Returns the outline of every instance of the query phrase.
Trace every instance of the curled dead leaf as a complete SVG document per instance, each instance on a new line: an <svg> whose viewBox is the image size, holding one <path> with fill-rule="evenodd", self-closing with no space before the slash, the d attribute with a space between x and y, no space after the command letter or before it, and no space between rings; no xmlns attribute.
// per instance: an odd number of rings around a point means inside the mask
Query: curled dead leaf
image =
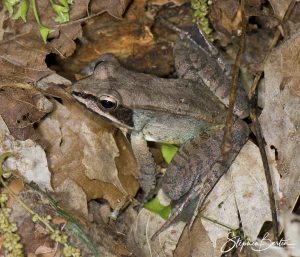
<svg viewBox="0 0 300 257"><path fill-rule="evenodd" d="M279 183L281 208L291 210L295 204L298 198L300 189L299 180L299 176L300 162L298 157L300 153L300 135L299 131L300 117L299 113L300 107L300 99L298 94L299 90L299 81L300 68L298 59L300 46L300 38L299 34L295 34L294 36L275 49L274 49L265 65L265 105L262 113L260 119L262 130L267 144L266 149L270 160L275 160L274 164L272 167L273 173L279 173L281 177Z"/></svg>
<svg viewBox="0 0 300 257"><path fill-rule="evenodd" d="M90 5L91 11L92 13L107 12L112 16L116 18L121 19L124 13L128 6L132 1L133 0L111 0L105 1L97 0L93 0Z"/></svg>
<svg viewBox="0 0 300 257"><path fill-rule="evenodd" d="M47 113L51 112L53 107L51 102L46 98L38 91L34 88L28 84L24 83L18 83L1 78L0 83L0 114L2 117L12 135L17 139L24 140L34 136L34 127Z"/></svg>
<svg viewBox="0 0 300 257"><path fill-rule="evenodd" d="M133 197L136 193L139 187L137 179L137 167L133 156L124 140L115 136L115 129L105 123L93 114L86 111L66 97L61 103L54 101L55 107L55 111L40 124L38 130L42 138L46 141L47 157L52 173L52 183L54 188L58 188L66 179L70 179L83 189L88 200L102 198L108 200L112 208L115 208L120 200L127 195Z"/></svg>

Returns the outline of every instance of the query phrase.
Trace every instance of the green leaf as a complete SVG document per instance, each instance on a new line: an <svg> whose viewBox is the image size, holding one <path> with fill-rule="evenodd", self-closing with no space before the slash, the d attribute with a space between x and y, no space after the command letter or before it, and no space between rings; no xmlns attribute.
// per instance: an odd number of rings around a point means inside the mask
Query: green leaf
<svg viewBox="0 0 300 257"><path fill-rule="evenodd" d="M154 213L156 213L161 216L165 220L169 218L172 209L170 205L166 206L161 205L157 196L151 200L145 204L144 203L144 208Z"/></svg>
<svg viewBox="0 0 300 257"><path fill-rule="evenodd" d="M64 23L69 21L69 8L68 4L66 3L67 4L66 6L56 5L58 4L53 4L51 5L53 10L57 13L57 15L54 20L58 23Z"/></svg>
<svg viewBox="0 0 300 257"><path fill-rule="evenodd" d="M52 8L57 14L62 13L68 13L69 9L69 7L59 5L55 4L51 5Z"/></svg>
<svg viewBox="0 0 300 257"><path fill-rule="evenodd" d="M161 150L163 157L167 164L169 164L173 158L176 153L178 149L178 147L174 145L167 144L163 144L161 147Z"/></svg>
<svg viewBox="0 0 300 257"><path fill-rule="evenodd" d="M13 13L13 6L12 6L6 1L4 1L4 5L8 12L9 17L11 17Z"/></svg>
<svg viewBox="0 0 300 257"><path fill-rule="evenodd" d="M58 23L65 23L69 21L69 15L68 13L64 13L60 12L62 13L58 13L54 20Z"/></svg>
<svg viewBox="0 0 300 257"><path fill-rule="evenodd" d="M68 4L68 0L59 0L59 1L63 6L68 7L69 3Z"/></svg>
<svg viewBox="0 0 300 257"><path fill-rule="evenodd" d="M26 18L29 6L29 1L27 0L23 0L23 1L20 6L17 12L12 19L17 20L19 18L20 18L25 22L26 22Z"/></svg>
<svg viewBox="0 0 300 257"><path fill-rule="evenodd" d="M51 32L55 31L55 30L48 28L44 26L39 26L39 30L42 38L45 44L46 43L47 43L48 34Z"/></svg>
<svg viewBox="0 0 300 257"><path fill-rule="evenodd" d="M9 13L9 17L11 17L13 13L13 7L21 1L19 0L3 0L4 5L8 12Z"/></svg>

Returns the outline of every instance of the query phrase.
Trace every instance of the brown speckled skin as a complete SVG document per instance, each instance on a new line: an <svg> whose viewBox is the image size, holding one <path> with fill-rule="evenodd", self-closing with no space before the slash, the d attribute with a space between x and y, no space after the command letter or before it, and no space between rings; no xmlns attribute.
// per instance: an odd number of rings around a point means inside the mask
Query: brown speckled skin
<svg viewBox="0 0 300 257"><path fill-rule="evenodd" d="M176 45L174 49L175 64L179 79L166 79L147 74L130 71L121 66L116 58L111 54L105 54L100 57L92 75L74 84L72 92L76 99L90 109L115 123L116 126L126 128L131 134L131 143L140 171L140 181L145 194L149 195L155 185L155 164L147 146L146 140L165 143L181 144L186 141L170 166L165 179L163 188L172 199L177 199L184 195L192 186L195 180L199 184L207 173L206 183L208 187L212 188L216 182L216 177L220 177L230 165L231 161L223 165L220 171L211 172L211 168L221 159L220 146L222 140L223 132L217 132L204 142L198 134L208 129L224 124L226 112L227 97L229 93L229 80L226 75L229 71L228 66L222 64L219 54L212 57L209 53L202 49L195 41L185 38ZM113 111L107 112L100 109L98 99L104 95L113 96L118 101L119 107ZM248 112L248 102L245 92L239 88L235 114L244 117ZM233 153L230 158L233 159L245 141L241 139L245 133L239 126L233 131L234 139Z"/></svg>
<svg viewBox="0 0 300 257"><path fill-rule="evenodd" d="M224 162L221 150L221 146L224 133L222 129L215 131L204 140L200 135L187 142L181 147L168 167L166 174L163 179L163 191L173 200L177 200L187 193L192 187L198 184L203 184L200 194L205 195L206 196L211 190L220 178L229 168L232 162L236 157L242 147L245 143L248 137L249 131L247 124L241 120L237 119L233 127L232 134L232 148L227 159Z"/></svg>

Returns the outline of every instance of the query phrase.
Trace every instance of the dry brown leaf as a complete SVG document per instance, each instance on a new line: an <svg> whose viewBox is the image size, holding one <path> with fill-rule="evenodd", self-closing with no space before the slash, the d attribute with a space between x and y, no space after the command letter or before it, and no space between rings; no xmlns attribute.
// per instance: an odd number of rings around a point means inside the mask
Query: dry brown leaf
<svg viewBox="0 0 300 257"><path fill-rule="evenodd" d="M232 35L233 34L240 28L241 18L241 12L239 4L239 1L235 0L230 0L228 1L214 1L210 8L209 17L213 25L216 29L218 31L223 32L223 33Z"/></svg>
<svg viewBox="0 0 300 257"><path fill-rule="evenodd" d="M53 224L59 225L64 224L68 223L67 222L64 218L57 216L58 217L53 217L51 221L53 222Z"/></svg>
<svg viewBox="0 0 300 257"><path fill-rule="evenodd" d="M168 76L174 72L173 49L173 43L177 38L178 35L154 20L155 17L163 17L178 25L190 26L192 23L192 10L188 5L174 6L157 10L158 6L151 8L147 8L147 0L142 0L132 2L122 20L118 20L114 19L108 15L102 15L92 20L88 21L84 27L84 38L73 56L61 62L60 65L62 66L63 74L69 78L73 78L71 74L76 74L75 79L80 78L79 72L87 65L98 58L101 54L110 52L115 54L126 68L140 72L149 73L164 77Z"/></svg>
<svg viewBox="0 0 300 257"><path fill-rule="evenodd" d="M170 2L175 4L176 5L181 5L185 3L189 2L189 0L148 0L147 4L148 3L149 4L158 5L162 5L169 4Z"/></svg>
<svg viewBox="0 0 300 257"><path fill-rule="evenodd" d="M92 200L93 201L89 201L88 206L90 221L92 216L93 223L94 222L98 224L109 224L109 223L111 216L111 208L107 202L100 203L96 201ZM123 219L123 214L122 217Z"/></svg>
<svg viewBox="0 0 300 257"><path fill-rule="evenodd" d="M17 222L18 226L18 234L22 237L21 242L24 247L24 256L47 256L48 253L51 257L52 251L57 251L57 256L62 256L61 250L61 246L58 247L57 243L50 239L50 234L47 228L43 225L39 223L33 223L32 218L26 210L18 204L14 204L12 209L11 218L12 221ZM120 234L113 231L107 226L99 226L84 219L78 219L77 215L72 215L73 218L77 219L80 227L93 243L97 249L100 256L132 256L126 248L123 236ZM44 217L48 215L55 217L54 209L50 206L49 201L36 192L31 190L25 190L20 195L21 198L27 206ZM90 251L85 243L83 242L76 236L68 230L63 230L63 233L68 236L68 240L73 244L71 245L78 247L81 251L82 256L92 256ZM57 222L56 218L55 229L63 229L65 222Z"/></svg>
<svg viewBox="0 0 300 257"><path fill-rule="evenodd" d="M26 24L19 20L17 22L7 18L7 12L2 14L4 15L4 22L0 26L1 28L5 28L5 32L0 43L0 75L5 76L9 76L23 80L21 81L30 82L35 81L42 77L52 73L47 67L45 60L46 55L52 50L49 44L44 44L39 34L34 16L31 7L27 16ZM44 25L48 27L54 27L55 24L52 18L55 13L51 10L49 1L42 0L44 1L39 1L38 7L41 20Z"/></svg>
<svg viewBox="0 0 300 257"><path fill-rule="evenodd" d="M60 28L60 35L59 37L52 40L51 40L50 44L55 50L56 54L58 54L60 58L65 58L71 56L74 52L76 48L76 44L74 40L77 38L82 36L82 29L80 23L76 23L78 24L74 24L66 26Z"/></svg>
<svg viewBox="0 0 300 257"><path fill-rule="evenodd" d="M0 76L8 76L22 80L26 82L32 82L37 80L42 77L52 73L52 72L49 68L48 70L45 60L46 55L50 52L49 45L45 45L42 40L38 35L38 31L32 31L32 27L29 27L29 30L23 33L18 33L12 28L8 31L15 36L5 37L3 41L0 41Z"/></svg>
<svg viewBox="0 0 300 257"><path fill-rule="evenodd" d="M4 255L3 242L4 241L3 236L0 236L0 254L3 256Z"/></svg>
<svg viewBox="0 0 300 257"><path fill-rule="evenodd" d="M255 241L263 225L267 221L272 221L270 205L268 194L267 184L264 172L261 156L258 147L253 143L250 140L242 149L230 169L232 182L235 193L236 204L237 204L244 233L250 240ZM278 193L278 186L279 174L274 174L274 178L276 178L276 183L274 183L274 191Z"/></svg>
<svg viewBox="0 0 300 257"><path fill-rule="evenodd" d="M49 247L42 245L40 246L36 249L35 254L36 255L40 257L54 257L56 254L57 250L58 249Z"/></svg>
<svg viewBox="0 0 300 257"><path fill-rule="evenodd" d="M216 252L210 239L208 236L207 232L202 224L201 219L196 219L194 224L193 225L191 231L187 226L184 230L177 247L174 253L174 257L190 256L193 257L207 257L216 256Z"/></svg>
<svg viewBox="0 0 300 257"><path fill-rule="evenodd" d="M76 0L76 3L70 6L70 20L72 21L85 17L88 13L88 8L90 0Z"/></svg>
<svg viewBox="0 0 300 257"><path fill-rule="evenodd" d="M95 48L97 54L99 56L103 53L108 52L113 53L118 55L116 56L128 56L134 52L135 53L138 51L139 47L144 47L149 46L154 43L153 36L148 26L141 27L139 24L134 23L124 20L124 22L116 21L105 24L95 27L90 26L86 28L86 37L90 39L93 43L86 46L82 51L85 51L86 55L84 61L90 61L93 59L89 59L91 54L95 55ZM120 45L122 46L120 49Z"/></svg>
<svg viewBox="0 0 300 257"><path fill-rule="evenodd" d="M8 127L9 131L15 138L23 140L33 137L34 131L34 125L40 121L47 113L51 112L53 107L51 102L46 98L38 91L34 88L28 84L24 83L17 83L12 81L1 79L0 86L0 114Z"/></svg>
<svg viewBox="0 0 300 257"><path fill-rule="evenodd" d="M93 223L84 228L85 230L96 247L100 256L115 257L124 256L124 257L128 256L133 256L131 252L129 251L125 242L125 235L115 231L112 231L110 227L106 226L97 225ZM77 240L76 245L81 249L85 248L88 248L82 244L84 243ZM84 252L82 249L82 256L90 256L90 251L85 250Z"/></svg>
<svg viewBox="0 0 300 257"><path fill-rule="evenodd" d="M133 225L132 223L130 234L128 239L130 246L134 249L134 253L138 256L148 256L171 257L176 247L181 234L185 226L184 222L181 222L171 225L168 229L164 231L153 241L151 240L151 236L160 228L165 221L158 215L149 211L143 208L139 213Z"/></svg>
<svg viewBox="0 0 300 257"><path fill-rule="evenodd" d="M86 195L81 187L80 187L72 180L67 178L64 182L57 187L55 191L57 194L56 200L60 200L61 204L62 202L61 206L65 207L72 212L74 212L86 218L88 218L87 200Z"/></svg>
<svg viewBox="0 0 300 257"><path fill-rule="evenodd" d="M87 22L84 31L85 38L88 42L79 46L74 56L67 60L62 62L63 71L71 78L70 73L78 74L81 69L92 61L96 60L102 53L110 52L115 54L127 68L160 76L166 76L173 72L173 57L172 44L164 40L156 40L152 32L153 20L146 18L145 10L146 0L141 1L133 1L122 20L116 20L107 15L102 15L93 20ZM186 13L178 9L174 10L174 17ZM157 56L164 56L158 59Z"/></svg>
<svg viewBox="0 0 300 257"><path fill-rule="evenodd" d="M292 1L293 0L269 0L270 3L272 7L275 14L281 18L283 18L289 6Z"/></svg>
<svg viewBox="0 0 300 257"><path fill-rule="evenodd" d="M52 171L52 182L55 189L59 186L67 179L71 179L85 191L88 200L91 199L103 198L109 201L110 205L114 208L125 195L134 196L139 187L136 177L137 175L137 169L135 161L127 146L119 139L114 137L114 128L106 124L92 113L87 112L78 105L65 99L63 105L55 101L56 106L55 111L42 122L38 129L42 137L47 143L46 147L47 151L49 164Z"/></svg>
<svg viewBox="0 0 300 257"><path fill-rule="evenodd" d="M116 18L121 19L124 13L128 6L132 1L133 0L109 0L105 1L99 0L92 0L90 4L91 12L93 13L97 13L106 11L107 12L112 16Z"/></svg>
<svg viewBox="0 0 300 257"><path fill-rule="evenodd" d="M24 182L20 179L14 179L14 180L10 182L9 187L17 196L24 188ZM10 196L7 202L6 201L6 206L9 208L11 208L15 201L15 198L10 195Z"/></svg>
<svg viewBox="0 0 300 257"><path fill-rule="evenodd" d="M281 178L279 183L280 195L280 209L285 209L292 210L298 198L300 189L300 161L299 157L300 153L300 134L299 130L300 118L299 112L300 108L300 99L297 93L299 90L299 77L300 71L299 60L300 38L298 33L274 50L270 56L265 66L265 105L260 120L264 136L267 144L266 149L269 156L269 160L276 160L271 162L272 174L279 172Z"/></svg>
<svg viewBox="0 0 300 257"><path fill-rule="evenodd" d="M24 182L20 179L15 179L11 181L9 185L9 187L17 196L24 188Z"/></svg>
<svg viewBox="0 0 300 257"><path fill-rule="evenodd" d="M230 172L227 172L219 181L208 196L203 208L205 209L200 213L205 217L215 220L220 223L235 229L239 228L239 222L236 203L234 194L232 190L232 183L231 179ZM207 232L207 236L210 238L211 244L210 246L207 241L201 241L203 248L208 248L204 250L209 252L212 246L215 250L214 251L215 256L221 256L221 248L228 236L228 229L216 223L210 221L198 215L197 219L201 219L203 226Z"/></svg>
<svg viewBox="0 0 300 257"><path fill-rule="evenodd" d="M34 16L31 9L27 15L28 19L27 24L20 21L15 22L10 19L8 20L8 24L5 24L7 34L6 32L3 36L3 40L0 43L0 66L1 68L0 75L15 77L27 82L34 82L43 77L54 72L47 68L45 61L46 56L51 52L56 54L63 58L67 57L73 54L75 47L74 39L81 35L81 28L80 24L66 25L60 28L56 27L57 25L54 21L55 14L51 8L49 1L43 0L39 2L38 8L40 17L43 24L49 28L55 28L56 32L51 34L53 39L50 43L46 44L41 39ZM76 1L73 6L76 10ZM2 27L5 25L1 23Z"/></svg>
<svg viewBox="0 0 300 257"><path fill-rule="evenodd" d="M50 241L49 232L45 231L45 228L42 228L41 225L33 223L31 217L21 216L20 215L16 221L18 220L18 233L21 237L21 243L22 243L24 247L24 251L27 257L30 253L35 253L38 248L42 246L45 247L52 249L55 247L55 243L52 239Z"/></svg>
<svg viewBox="0 0 300 257"><path fill-rule="evenodd" d="M133 196L136 194L138 186L137 180L138 174L138 172L135 159L133 153L131 149L131 146L128 141L124 136L121 131L117 131L115 135L114 134L115 142L119 151L119 155L115 159L115 164L117 168L118 172L118 178L120 181L123 187L129 195Z"/></svg>
<svg viewBox="0 0 300 257"><path fill-rule="evenodd" d="M19 20L15 21L7 18L7 12L1 11L0 27L1 29L0 38L2 39L0 42L0 75L15 77L27 82L34 82L41 78L54 72L47 68L45 61L46 56L51 52L56 54L62 58L65 58L72 55L76 47L74 40L81 36L82 29L79 22L72 23L69 25L58 26L54 21L55 14L51 7L50 2L46 0L40 0L38 3L38 12L42 25L56 30L48 36L52 39L48 44L44 44L39 34L35 18L33 14L32 8L29 8L26 24ZM103 8L113 16L121 18L127 7L130 1L125 0L107 2L101 1ZM74 1L70 11L71 21L82 18L87 15L87 8L90 1Z"/></svg>

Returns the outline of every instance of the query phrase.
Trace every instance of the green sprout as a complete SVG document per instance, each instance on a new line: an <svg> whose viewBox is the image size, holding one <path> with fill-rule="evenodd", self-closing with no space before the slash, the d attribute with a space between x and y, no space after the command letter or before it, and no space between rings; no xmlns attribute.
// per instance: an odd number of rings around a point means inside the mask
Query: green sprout
<svg viewBox="0 0 300 257"><path fill-rule="evenodd" d="M15 5L16 5L21 1L19 0L3 0L3 3L9 14L9 17L11 17L13 13L13 9Z"/></svg>
<svg viewBox="0 0 300 257"><path fill-rule="evenodd" d="M44 42L46 44L49 33L53 32L54 30L43 25L40 19L36 2L36 0L31 0L31 6L29 0L2 0L5 7L8 12L9 17L12 17L13 20L17 20L20 18L25 22L27 22L27 16L30 5L34 15L39 31L39 32ZM55 22L59 24L65 23L70 20L69 14L70 10L70 6L73 2L73 0L58 0L59 3L54 2L53 0L49 0L52 10L57 14L54 18ZM18 8L13 18L14 9L18 4Z"/></svg>
<svg viewBox="0 0 300 257"><path fill-rule="evenodd" d="M55 30L46 27L41 23L38 13L36 4L36 0L31 0L33 12L39 29L40 34L45 44L47 41L48 35L49 33L54 31Z"/></svg>
<svg viewBox="0 0 300 257"><path fill-rule="evenodd" d="M65 23L69 21L69 5L67 1L60 1L62 5L57 4L52 1L54 0L49 0L52 8L56 13L56 17L54 19L56 22L61 23Z"/></svg>
<svg viewBox="0 0 300 257"><path fill-rule="evenodd" d="M20 18L25 22L27 21L27 14L29 7L29 0L24 0L20 5L17 12L16 13L13 17L14 20L16 20Z"/></svg>

